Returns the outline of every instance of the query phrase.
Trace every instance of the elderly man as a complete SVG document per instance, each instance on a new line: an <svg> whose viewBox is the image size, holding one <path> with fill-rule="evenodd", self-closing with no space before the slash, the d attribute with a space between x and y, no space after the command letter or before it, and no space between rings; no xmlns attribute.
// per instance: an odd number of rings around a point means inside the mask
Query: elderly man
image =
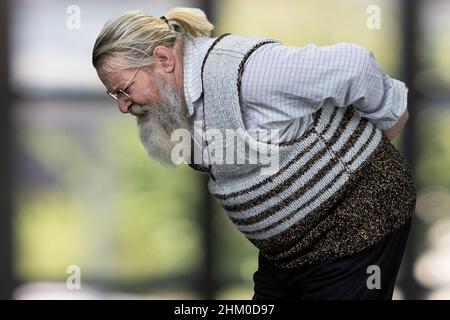
<svg viewBox="0 0 450 320"><path fill-rule="evenodd" d="M390 142L400 131L407 120L407 89L403 83L388 76L380 69L373 55L359 45L346 43L323 47L288 47L276 40L260 37L225 34L216 38L209 37L213 27L201 10L192 8L174 8L162 17L154 17L143 12L129 12L108 22L98 37L93 50L93 64L109 95L118 103L120 111L136 116L142 142L151 157L168 166L179 164L174 158L177 141L173 135L178 129L190 132L191 154L182 156L191 167L210 175L209 190L222 206L234 224L259 250L259 266L254 275L254 299L391 299L396 279L409 232L411 215L415 207L416 191L412 172L405 160ZM250 159L250 150L269 150L277 155L277 170L261 173L266 164L247 161L239 162L235 158ZM237 136L243 148L234 148L234 140L221 139L230 131L238 132ZM226 162L219 161L217 155L222 148L228 153ZM200 157L194 157L195 150L200 150Z"/></svg>

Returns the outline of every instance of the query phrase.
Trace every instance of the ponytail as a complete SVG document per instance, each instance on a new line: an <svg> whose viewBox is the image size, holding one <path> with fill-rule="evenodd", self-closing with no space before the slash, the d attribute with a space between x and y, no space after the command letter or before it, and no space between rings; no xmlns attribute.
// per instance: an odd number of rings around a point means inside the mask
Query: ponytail
<svg viewBox="0 0 450 320"><path fill-rule="evenodd" d="M208 20L204 12L197 8L176 7L172 9L166 14L166 18L170 21L174 21L187 33L194 37L198 37L202 36L209 37L214 27Z"/></svg>

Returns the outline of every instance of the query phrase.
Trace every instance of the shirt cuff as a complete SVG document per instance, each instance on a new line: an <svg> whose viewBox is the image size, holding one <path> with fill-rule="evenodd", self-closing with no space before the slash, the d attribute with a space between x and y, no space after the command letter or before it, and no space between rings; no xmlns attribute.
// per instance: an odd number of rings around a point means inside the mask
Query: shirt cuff
<svg viewBox="0 0 450 320"><path fill-rule="evenodd" d="M391 105L390 112L385 117L377 119L371 121L381 130L386 130L393 127L404 113L407 109L407 97L408 89L406 85L402 82L398 80L390 78L387 74L386 76L389 80L391 87L392 92Z"/></svg>

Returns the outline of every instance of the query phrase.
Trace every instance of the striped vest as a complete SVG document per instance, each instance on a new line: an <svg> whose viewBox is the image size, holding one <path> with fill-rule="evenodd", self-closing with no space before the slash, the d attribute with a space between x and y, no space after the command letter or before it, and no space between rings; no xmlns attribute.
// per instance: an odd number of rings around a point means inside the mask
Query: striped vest
<svg viewBox="0 0 450 320"><path fill-rule="evenodd" d="M373 244L385 235L402 225L410 215L415 205L415 188L411 170L401 155L386 138L381 131L365 118L361 118L352 106L343 108L325 105L316 113L312 129L294 141L278 144L279 170L268 175L260 174L264 164L239 163L233 164L189 164L192 168L211 174L208 186L210 193L216 198L236 227L268 258L281 269L291 269L352 254ZM226 129L241 132L245 147L245 156L250 148L265 147L270 143L252 139L245 129L240 108L240 83L246 59L259 47L276 40L226 34L216 39L203 61L202 72L204 111L204 130L215 129L226 135ZM214 141L207 139L207 148L214 149Z"/></svg>

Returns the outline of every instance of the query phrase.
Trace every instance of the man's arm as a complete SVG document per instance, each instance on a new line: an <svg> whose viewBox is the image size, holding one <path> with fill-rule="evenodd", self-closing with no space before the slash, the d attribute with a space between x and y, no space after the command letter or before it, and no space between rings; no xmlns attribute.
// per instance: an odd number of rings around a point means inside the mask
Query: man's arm
<svg viewBox="0 0 450 320"><path fill-rule="evenodd" d="M263 46L254 52L247 61L242 80L242 99L245 106L243 113L244 117L248 122L273 123L301 118L305 119L327 103L339 107L347 107L351 104L361 116L369 120L382 131L387 131L387 135L394 137L395 130L402 127L406 119L399 120L407 109L407 95L408 89L404 83L392 78L381 69L373 54L363 47L353 43L342 43L331 46L318 47L312 44L300 48L287 46L280 44L270 44Z"/></svg>
<svg viewBox="0 0 450 320"><path fill-rule="evenodd" d="M400 132L408 120L409 118L409 114L407 110L406 110L395 125L392 127L383 131L386 136L389 140L393 140Z"/></svg>

